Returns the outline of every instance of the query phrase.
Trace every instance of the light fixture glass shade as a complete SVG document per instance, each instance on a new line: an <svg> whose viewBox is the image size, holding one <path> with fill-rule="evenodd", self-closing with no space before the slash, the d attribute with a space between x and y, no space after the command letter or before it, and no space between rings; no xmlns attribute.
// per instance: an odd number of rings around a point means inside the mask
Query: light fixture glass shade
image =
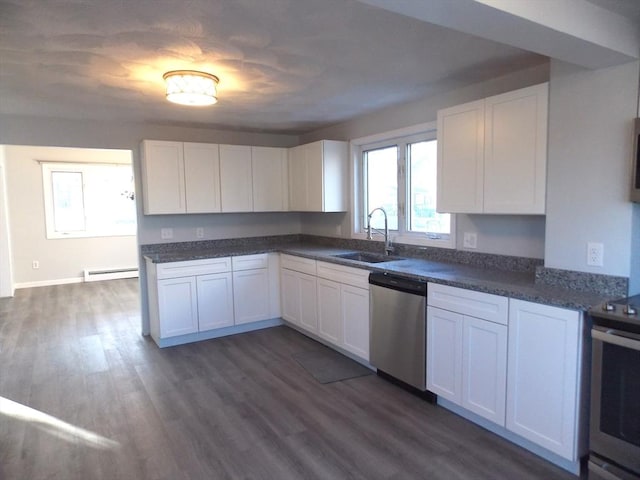
<svg viewBox="0 0 640 480"><path fill-rule="evenodd" d="M218 77L204 72L185 70L178 70L165 73L163 77L166 83L166 94L167 100L178 104L190 106L203 106L215 104L217 101L217 92L216 88L219 81Z"/></svg>

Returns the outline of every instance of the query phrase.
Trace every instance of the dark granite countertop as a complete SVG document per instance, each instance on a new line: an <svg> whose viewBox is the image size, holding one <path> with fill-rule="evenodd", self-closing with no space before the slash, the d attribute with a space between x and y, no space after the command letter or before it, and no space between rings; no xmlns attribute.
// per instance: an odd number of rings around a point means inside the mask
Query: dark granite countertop
<svg viewBox="0 0 640 480"><path fill-rule="evenodd" d="M273 243L263 245L239 245L210 249L195 248L191 249L179 248L158 253L144 253L144 256L154 263L162 263L273 252L279 252L374 271L381 271L437 283L544 304L585 311L591 306L601 303L609 298L596 293L574 290L536 283L535 272L510 271L446 262L409 258L373 264L340 258L334 255L353 252L353 249L344 249L306 243L293 244L287 243L280 245Z"/></svg>

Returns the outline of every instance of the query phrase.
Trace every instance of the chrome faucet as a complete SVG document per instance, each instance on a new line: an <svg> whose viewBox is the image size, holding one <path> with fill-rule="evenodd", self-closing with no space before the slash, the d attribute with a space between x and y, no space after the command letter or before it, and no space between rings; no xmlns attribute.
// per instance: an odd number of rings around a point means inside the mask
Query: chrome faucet
<svg viewBox="0 0 640 480"><path fill-rule="evenodd" d="M384 235L385 241L384 246L386 255L390 255L393 250L389 237L388 224L388 219L386 211L381 207L377 207L372 210L368 215L367 220L367 239L372 241L373 237L372 234L374 232ZM381 211L384 216L384 231L382 232L378 229L371 226L371 220L372 216L377 210Z"/></svg>

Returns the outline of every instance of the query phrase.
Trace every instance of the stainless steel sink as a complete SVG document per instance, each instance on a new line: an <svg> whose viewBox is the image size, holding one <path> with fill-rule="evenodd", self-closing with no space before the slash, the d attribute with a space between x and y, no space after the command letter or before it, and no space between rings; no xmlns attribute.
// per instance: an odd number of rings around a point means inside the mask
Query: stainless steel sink
<svg viewBox="0 0 640 480"><path fill-rule="evenodd" d="M365 263L381 263L400 260L403 260L403 258L384 255L385 254L379 254L367 252L351 252L349 253L333 255L335 257L344 259L357 261Z"/></svg>

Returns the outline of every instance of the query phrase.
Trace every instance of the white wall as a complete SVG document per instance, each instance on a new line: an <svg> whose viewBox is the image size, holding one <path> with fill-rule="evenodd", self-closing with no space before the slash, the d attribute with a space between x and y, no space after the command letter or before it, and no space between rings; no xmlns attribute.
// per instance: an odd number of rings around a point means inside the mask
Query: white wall
<svg viewBox="0 0 640 480"><path fill-rule="evenodd" d="M301 137L301 144L325 138L340 140L348 140L369 136L436 120L436 112L440 109L516 89L548 81L549 66L545 64L471 86L439 93L402 105L388 108L347 122L316 131ZM543 216L500 216L464 215L458 214L457 219L457 248L462 249L463 232L477 232L478 244L477 252L501 254L543 259L545 246L545 221ZM349 236L351 227L348 215L319 218L302 216L302 233L339 236L336 232L342 232L342 236Z"/></svg>
<svg viewBox="0 0 640 480"><path fill-rule="evenodd" d="M12 297L14 292L12 278L12 269L9 224L6 190L5 159L5 148L0 145L0 297Z"/></svg>
<svg viewBox="0 0 640 480"><path fill-rule="evenodd" d="M632 222L633 207L629 200L631 168L633 120L637 114L638 74L639 62L598 70L586 70L560 61L552 61L550 79L549 133L545 265L552 268L625 276L631 273ZM590 267L586 265L586 245L591 241L604 243L604 267Z"/></svg>
<svg viewBox="0 0 640 480"><path fill-rule="evenodd" d="M82 277L83 268L111 268L136 266L138 262L136 236L56 239L47 239L46 235L42 170L39 160L72 162L77 161L111 163L122 163L131 162L131 153L126 150L103 150L49 147L5 146L5 155L8 205L12 251L13 280L16 287L69 281ZM32 269L32 263L36 259L40 265L40 269Z"/></svg>

